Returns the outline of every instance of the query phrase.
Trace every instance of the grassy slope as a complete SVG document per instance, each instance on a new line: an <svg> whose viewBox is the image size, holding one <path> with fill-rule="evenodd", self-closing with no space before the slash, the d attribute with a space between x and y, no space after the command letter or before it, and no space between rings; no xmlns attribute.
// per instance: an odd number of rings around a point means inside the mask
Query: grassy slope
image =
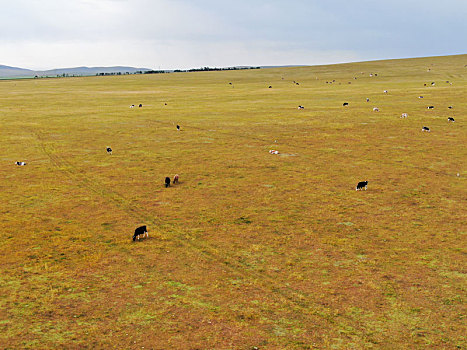
<svg viewBox="0 0 467 350"><path fill-rule="evenodd" d="M1 212L0 249L0 348L68 348L97 347L114 348L247 349L256 346L262 349L357 348L462 348L466 346L465 272L466 172L467 55L312 67L157 75L55 79L0 82L0 187ZM135 226L147 223L151 239L134 244L130 239ZM163 178L180 173L180 185L163 189ZM368 191L355 192L356 182L369 179ZM16 159L28 161L27 167L14 167ZM107 144L115 150L111 157L104 152ZM282 155L269 155L268 149L278 149ZM129 109L128 105L141 103L145 107ZM409 119L399 119L401 112L408 112ZM447 116L456 117L456 123L447 123ZM420 132L425 125L432 129L431 133ZM422 86L435 80L436 86Z"/></svg>

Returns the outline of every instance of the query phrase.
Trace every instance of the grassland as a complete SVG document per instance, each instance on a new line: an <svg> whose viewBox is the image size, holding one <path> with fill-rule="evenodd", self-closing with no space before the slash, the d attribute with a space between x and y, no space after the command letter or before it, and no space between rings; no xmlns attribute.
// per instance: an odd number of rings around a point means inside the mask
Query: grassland
<svg viewBox="0 0 467 350"><path fill-rule="evenodd" d="M0 349L100 348L135 349L421 349L466 349L467 67L467 55L309 67L155 75L0 81L0 257ZM139 224L147 224L151 238L133 244L130 237ZM179 173L181 184L167 189L162 186L164 178ZM369 180L368 191L354 191L357 181ZM14 161L27 161L26 167L15 167ZM113 147L113 155L106 154L105 146ZM423 125L432 128L430 133L420 131ZM269 149L279 150L279 155L268 154ZM398 118L404 111L410 115L407 119ZM142 102L143 108L128 108Z"/></svg>

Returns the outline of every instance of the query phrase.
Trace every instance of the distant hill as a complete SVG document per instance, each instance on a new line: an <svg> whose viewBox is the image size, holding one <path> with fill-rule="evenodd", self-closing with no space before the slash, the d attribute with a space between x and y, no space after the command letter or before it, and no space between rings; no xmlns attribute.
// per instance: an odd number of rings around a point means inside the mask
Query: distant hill
<svg viewBox="0 0 467 350"><path fill-rule="evenodd" d="M259 66L262 68L287 68L300 67L309 66L307 65L279 65L277 66Z"/></svg>
<svg viewBox="0 0 467 350"><path fill-rule="evenodd" d="M0 77L21 77L34 76L35 72L31 70L15 67L8 66L4 65L0 65Z"/></svg>
<svg viewBox="0 0 467 350"><path fill-rule="evenodd" d="M119 73L124 74L126 73L133 74L139 71L143 72L151 70L147 68L139 68L122 66L104 67L85 67L63 68L41 71L37 71L15 67L0 65L0 78L30 77L39 76L73 75L84 76L95 75L101 73L107 74L112 73Z"/></svg>

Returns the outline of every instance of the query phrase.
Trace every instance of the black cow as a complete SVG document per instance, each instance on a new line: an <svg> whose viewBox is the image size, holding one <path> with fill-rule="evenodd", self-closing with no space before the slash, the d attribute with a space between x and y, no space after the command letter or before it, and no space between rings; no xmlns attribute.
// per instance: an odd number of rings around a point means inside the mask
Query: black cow
<svg viewBox="0 0 467 350"><path fill-rule="evenodd" d="M348 102L344 102L343 105L343 106L347 106L350 104Z"/></svg>
<svg viewBox="0 0 467 350"><path fill-rule="evenodd" d="M368 98L366 98L366 102L369 102L371 100Z"/></svg>
<svg viewBox="0 0 467 350"><path fill-rule="evenodd" d="M420 99L425 98L422 96L417 97Z"/></svg>
<svg viewBox="0 0 467 350"><path fill-rule="evenodd" d="M107 147L106 150L108 154L112 154L112 150L111 147Z"/></svg>
<svg viewBox="0 0 467 350"><path fill-rule="evenodd" d="M272 86L267 87L270 88L272 88Z"/></svg>
<svg viewBox="0 0 467 350"><path fill-rule="evenodd" d="M434 106L428 106L427 109L434 109Z"/></svg>
<svg viewBox="0 0 467 350"><path fill-rule="evenodd" d="M144 239L145 236L148 237L148 233L147 230L146 225L142 226L141 226L135 229L135 232L133 236L133 241L136 241L137 238L139 240L141 235L142 235Z"/></svg>
<svg viewBox="0 0 467 350"><path fill-rule="evenodd" d="M448 109L452 109L453 107L452 106L448 106Z"/></svg>
<svg viewBox="0 0 467 350"><path fill-rule="evenodd" d="M177 130L180 131L180 126L178 125L176 125Z"/></svg>
<svg viewBox="0 0 467 350"><path fill-rule="evenodd" d="M141 104L139 104L140 109L142 107L144 106Z"/></svg>
<svg viewBox="0 0 467 350"><path fill-rule="evenodd" d="M18 166L24 166L28 163L24 162L21 162L23 161L19 162L18 161L14 163Z"/></svg>
<svg viewBox="0 0 467 350"><path fill-rule="evenodd" d="M304 109L304 106L300 105L299 104L298 109Z"/></svg>
<svg viewBox="0 0 467 350"><path fill-rule="evenodd" d="M170 177L166 177L165 180L165 186L167 189L170 185L171 180Z"/></svg>
<svg viewBox="0 0 467 350"><path fill-rule="evenodd" d="M429 127L423 126L422 131L425 131L430 132L430 131Z"/></svg>
<svg viewBox="0 0 467 350"><path fill-rule="evenodd" d="M448 117L448 121L453 122L455 122L454 118L450 117Z"/></svg>
<svg viewBox="0 0 467 350"><path fill-rule="evenodd" d="M367 189L368 181L359 181L356 187L357 192L358 190L362 190L364 187L365 191Z"/></svg>

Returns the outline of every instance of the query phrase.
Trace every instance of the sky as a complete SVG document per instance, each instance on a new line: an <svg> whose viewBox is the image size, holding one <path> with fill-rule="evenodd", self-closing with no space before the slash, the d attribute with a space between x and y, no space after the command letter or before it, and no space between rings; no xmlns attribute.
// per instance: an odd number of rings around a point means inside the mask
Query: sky
<svg viewBox="0 0 467 350"><path fill-rule="evenodd" d="M394 58L419 57L467 53L467 0L229 0L0 0L0 64L37 70L81 66L109 66L120 65L156 69L179 69L205 67L288 65L312 65Z"/></svg>

